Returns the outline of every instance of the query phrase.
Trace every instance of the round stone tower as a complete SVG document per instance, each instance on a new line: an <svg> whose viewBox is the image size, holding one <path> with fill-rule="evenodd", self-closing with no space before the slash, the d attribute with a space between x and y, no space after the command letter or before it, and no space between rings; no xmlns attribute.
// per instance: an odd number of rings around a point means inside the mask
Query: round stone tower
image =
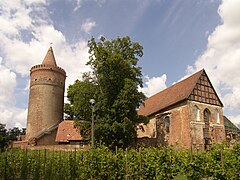
<svg viewBox="0 0 240 180"><path fill-rule="evenodd" d="M45 131L55 126L63 120L64 95L65 84L66 72L61 68L57 66L52 48L50 47L42 63L43 64L33 66L30 71L30 87L29 100L27 122L27 126L26 139L29 140L32 138L34 138Z"/></svg>

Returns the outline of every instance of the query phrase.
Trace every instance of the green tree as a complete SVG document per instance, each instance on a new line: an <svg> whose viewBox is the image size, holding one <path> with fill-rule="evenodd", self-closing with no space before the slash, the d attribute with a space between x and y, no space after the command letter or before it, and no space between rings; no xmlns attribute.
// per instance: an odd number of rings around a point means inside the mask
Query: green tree
<svg viewBox="0 0 240 180"><path fill-rule="evenodd" d="M90 74L84 74L82 80L76 80L74 84L69 86L67 92L67 97L70 103L66 103L65 106L66 119L70 119L87 120L91 120L91 110L89 104L89 100L92 98L96 98L95 95L96 90L97 92L97 87L92 78L90 78Z"/></svg>
<svg viewBox="0 0 240 180"><path fill-rule="evenodd" d="M88 102L93 97L96 101L95 110L96 108L95 117L95 138L98 142L102 142L109 146L128 146L137 136L137 125L140 123L148 123L148 118L137 115L137 108L141 105L145 98L144 94L138 91L138 86L142 87L142 77L141 68L137 65L139 58L143 56L143 47L136 42L132 42L129 37L118 38L113 40L107 40L102 36L98 42L93 38L88 42L90 58L87 64L91 66L93 75L82 81L77 81L68 88L68 98L70 102L67 108L68 108L76 115L78 119L91 120L91 109ZM82 125L80 129L84 129ZM89 79L94 79L90 81Z"/></svg>
<svg viewBox="0 0 240 180"><path fill-rule="evenodd" d="M13 141L17 140L17 137L22 134L22 131L24 130L22 130L17 127L14 127L10 129L7 131L7 140L9 141Z"/></svg>
<svg viewBox="0 0 240 180"><path fill-rule="evenodd" d="M7 126L5 124L1 124L0 122L0 153L7 145L7 129L5 127Z"/></svg>

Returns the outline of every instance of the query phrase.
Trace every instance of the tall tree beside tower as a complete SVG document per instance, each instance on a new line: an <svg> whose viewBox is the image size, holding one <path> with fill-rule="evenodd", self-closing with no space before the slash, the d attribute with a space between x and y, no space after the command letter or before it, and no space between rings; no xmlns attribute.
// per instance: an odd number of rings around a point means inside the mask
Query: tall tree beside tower
<svg viewBox="0 0 240 180"><path fill-rule="evenodd" d="M131 141L137 137L137 124L142 123L147 123L147 118L137 114L137 109L141 104L145 97L143 93L138 91L138 87L142 85L142 77L141 68L137 65L139 58L143 56L143 47L136 42L132 42L129 37L118 38L113 40L107 40L102 36L98 42L93 38L88 42L90 58L87 64L92 67L93 73L92 80L88 82L84 81L81 87L85 86L86 88L86 83L90 82L94 85L95 89L94 93L89 88L89 92L92 92L92 97L96 98L95 137L98 142L102 142L109 146L125 146L129 145ZM80 83L76 81L74 85L70 86L68 90L68 98L73 99L82 94L81 88L77 87ZM79 91L74 94L70 94L74 89L79 89ZM74 108L74 102L72 107ZM87 120L90 120L89 116Z"/></svg>

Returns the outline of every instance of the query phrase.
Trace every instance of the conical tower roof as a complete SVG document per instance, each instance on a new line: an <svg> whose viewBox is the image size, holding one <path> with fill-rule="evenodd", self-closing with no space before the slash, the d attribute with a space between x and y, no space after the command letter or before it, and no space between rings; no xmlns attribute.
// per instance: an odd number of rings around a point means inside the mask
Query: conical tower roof
<svg viewBox="0 0 240 180"><path fill-rule="evenodd" d="M46 65L55 66L56 67L57 66L54 55L52 48L53 47L50 47L47 52L47 54L46 54L44 59L42 63L42 64Z"/></svg>

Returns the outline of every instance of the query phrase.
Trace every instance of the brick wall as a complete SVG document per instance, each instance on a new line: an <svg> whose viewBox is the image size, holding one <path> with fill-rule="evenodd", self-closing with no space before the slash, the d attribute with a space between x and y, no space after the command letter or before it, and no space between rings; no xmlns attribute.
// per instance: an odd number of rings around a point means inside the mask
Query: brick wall
<svg viewBox="0 0 240 180"><path fill-rule="evenodd" d="M40 132L47 129L63 119L64 96L65 80L65 71L60 68L56 67L51 67L40 65L38 65L33 67L31 71L30 82L30 86L29 103L28 108L27 127L26 138L29 139L35 136Z"/></svg>

